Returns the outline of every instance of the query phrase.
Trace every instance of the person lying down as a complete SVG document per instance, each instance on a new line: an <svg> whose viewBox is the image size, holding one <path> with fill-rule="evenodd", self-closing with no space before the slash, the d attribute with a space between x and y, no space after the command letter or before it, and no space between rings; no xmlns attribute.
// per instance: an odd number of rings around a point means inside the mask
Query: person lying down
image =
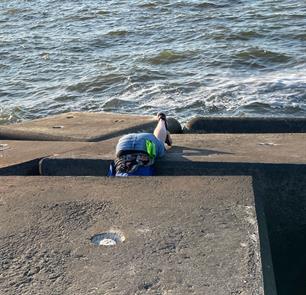
<svg viewBox="0 0 306 295"><path fill-rule="evenodd" d="M157 114L158 123L153 133L134 133L128 134L120 138L116 147L116 159L111 163L108 176L116 176L120 177L133 176L154 176L154 167L155 159L162 157L166 153L165 142L168 146L172 146L172 140L168 128L166 115L162 112Z"/></svg>

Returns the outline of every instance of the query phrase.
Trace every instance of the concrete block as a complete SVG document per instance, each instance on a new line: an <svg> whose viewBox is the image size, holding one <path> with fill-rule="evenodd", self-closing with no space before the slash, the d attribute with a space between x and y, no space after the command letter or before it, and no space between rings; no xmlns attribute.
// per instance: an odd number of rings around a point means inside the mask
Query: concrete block
<svg viewBox="0 0 306 295"><path fill-rule="evenodd" d="M176 118L168 117L167 121L167 125L168 129L171 134L179 134L183 133L183 130L181 125L178 120L174 119Z"/></svg>
<svg viewBox="0 0 306 295"><path fill-rule="evenodd" d="M262 212L257 215L258 220L264 218L266 223L266 233L269 240L261 238L261 248L265 247L265 243L269 243L270 252L267 254L272 258L268 259L264 249L261 253L263 260L270 260L272 263L263 263L263 267L265 283L265 294L276 294L269 289L274 278L271 278L271 269L275 280L275 287L278 295L296 294L301 295L306 293L305 275L306 255L305 249L306 239L306 182L306 165L299 167L289 167L285 169L270 170L255 174L253 178L253 186L256 202L257 212ZM263 229L262 224L259 224L261 234L263 234Z"/></svg>
<svg viewBox="0 0 306 295"><path fill-rule="evenodd" d="M283 117L275 118L271 117L265 118L254 118L250 117L248 118L240 117L197 117L192 119L187 123L186 128L186 132L195 133L306 133L306 118L281 118Z"/></svg>
<svg viewBox="0 0 306 295"><path fill-rule="evenodd" d="M97 294L222 294L263 294L258 231L251 177L168 177L116 179L105 178L43 177L2 177L0 205L0 245L1 269L0 290L2 294ZM125 237L124 242L111 246L98 246L91 243L91 239L96 233L117 232Z"/></svg>
<svg viewBox="0 0 306 295"><path fill-rule="evenodd" d="M218 174L222 171L227 174L247 174L257 169L260 169L268 165L300 165L306 163L306 150L303 143L306 142L306 134L204 134L183 134L181 135L173 135L173 147L169 149L165 157L156 162L156 175L199 175L215 173ZM89 146L53 157L41 160L41 175L106 175L108 170L109 164L115 155L115 148L118 138L94 144Z"/></svg>
<svg viewBox="0 0 306 295"><path fill-rule="evenodd" d="M109 113L85 113L67 113L40 119L7 126L0 126L0 139L23 140L46 141L100 141L128 133L145 131L152 132L156 125L156 120L155 116L140 116ZM169 120L169 128L172 133L180 133L182 129L179 122L173 118Z"/></svg>
<svg viewBox="0 0 306 295"><path fill-rule="evenodd" d="M252 173L252 171L274 165L300 165L306 163L306 151L305 146L306 138L306 134L301 133L291 134L283 134L185 134L182 136L173 136L174 141L174 145L163 159L159 162L157 167L160 175L198 175L204 173L213 173L214 171L218 174L222 170L226 173L239 174Z"/></svg>
<svg viewBox="0 0 306 295"><path fill-rule="evenodd" d="M40 160L39 167L40 175L49 176L106 176L108 172L110 163L115 158L115 148L119 138L120 137L115 138L95 143L91 143L79 149L66 152L54 156L46 157Z"/></svg>
<svg viewBox="0 0 306 295"><path fill-rule="evenodd" d="M39 142L31 141L23 141L1 140L0 143L0 175L28 175L39 174L38 168L39 160L45 157L52 156L61 153L75 150L79 150L81 147L88 146L93 143L77 142L49 142L37 141Z"/></svg>

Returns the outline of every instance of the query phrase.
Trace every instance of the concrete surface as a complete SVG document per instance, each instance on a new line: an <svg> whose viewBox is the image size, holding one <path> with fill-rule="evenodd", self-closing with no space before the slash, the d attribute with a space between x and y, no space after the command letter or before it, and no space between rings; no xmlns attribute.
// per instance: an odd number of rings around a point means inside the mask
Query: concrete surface
<svg viewBox="0 0 306 295"><path fill-rule="evenodd" d="M0 140L0 175L7 174L19 175L24 174L24 175L36 173L33 171L38 171L38 163L41 158L51 156L61 153L75 150L79 150L81 147L88 146L93 143L75 142L46 142L40 141L36 142L30 141L22 141Z"/></svg>
<svg viewBox="0 0 306 295"><path fill-rule="evenodd" d="M267 289L273 279L270 275L271 269L267 269L267 264L265 252L265 243L269 242L271 260L273 267L273 276L275 280L278 295L286 295L290 294L299 295L304 295L306 292L306 282L305 278L306 270L306 254L305 250L306 238L306 165L302 167L290 167L286 169L279 169L272 171L263 171L253 176L253 187L256 201L257 214L257 218L262 221L262 217L265 218L267 234L269 241L265 240L260 237L262 249L261 254L263 258L263 268L265 280L266 294L273 294L272 291ZM264 229L261 223L259 227L262 235Z"/></svg>
<svg viewBox="0 0 306 295"><path fill-rule="evenodd" d="M173 160L190 161L234 162L263 163L306 163L306 134L300 134L213 134L199 134L173 135L174 146L165 158L165 161Z"/></svg>
<svg viewBox="0 0 306 295"><path fill-rule="evenodd" d="M305 276L306 257L304 247L306 240L306 147L305 118L293 119L256 119L242 118L194 119L193 132L220 132L224 134L193 134L173 135L174 144L165 157L156 163L156 174L164 177L118 179L101 177L42 177L38 175L106 175L110 161L114 158L115 146L120 135L130 132L154 129L156 122L152 117L111 114L69 113L21 124L0 127L0 275L0 294L209 294L263 294L263 283L266 295L304 295L306 291ZM111 230L121 231L127 240L115 247L99 247L91 244L90 239L94 234ZM181 133L181 125L174 118L170 127ZM6 175L36 175L20 177ZM255 132L262 134L246 134Z"/></svg>
<svg viewBox="0 0 306 295"><path fill-rule="evenodd" d="M186 126L186 131L193 133L306 133L306 118L267 117L199 117L195 117L188 122Z"/></svg>
<svg viewBox="0 0 306 295"><path fill-rule="evenodd" d="M245 173L250 169L257 169L267 164L282 165L294 164L298 165L302 164L306 164L306 134L301 134L297 133L295 134L192 134L173 135L173 146L168 152L165 157L156 163L156 171L157 175L201 175L207 171L223 169L234 174L238 172ZM94 144L53 157L48 157L41 162L41 171L43 175L106 175L110 162L114 157L115 146L118 139L114 139Z"/></svg>
<svg viewBox="0 0 306 295"><path fill-rule="evenodd" d="M120 135L132 132L136 132L145 131L152 132L156 125L156 120L155 116L138 116L109 113L67 113L36 120L5 126L0 126L0 139L46 141L98 141L108 139ZM173 133L180 133L182 130L181 126L177 120L169 118L169 130Z"/></svg>
<svg viewBox="0 0 306 295"><path fill-rule="evenodd" d="M0 294L43 294L185 294L225 295L232 294L263 294L258 234L251 177L168 177L115 179L111 178L35 177L2 177L0 191L0 256L2 260L0 266ZM122 243L111 247L96 246L90 243L90 238L95 234L111 230L120 230L127 239Z"/></svg>

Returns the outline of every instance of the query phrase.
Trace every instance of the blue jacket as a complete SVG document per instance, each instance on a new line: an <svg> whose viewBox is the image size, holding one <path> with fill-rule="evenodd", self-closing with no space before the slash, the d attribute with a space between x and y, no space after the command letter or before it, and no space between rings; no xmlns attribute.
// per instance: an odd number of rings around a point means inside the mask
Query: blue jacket
<svg viewBox="0 0 306 295"><path fill-rule="evenodd" d="M146 151L146 140L150 140L151 141L155 144L156 148L156 157L162 157L165 153L165 148L164 143L163 143L152 134L150 133L131 133L133 134L128 134L120 138L118 143L116 147L116 155L117 155L119 151L131 150L142 151Z"/></svg>
<svg viewBox="0 0 306 295"><path fill-rule="evenodd" d="M155 144L156 150L156 158L161 157L165 154L165 148L164 144L151 133L131 133L133 134L128 134L120 138L118 143L116 147L116 156L121 151L142 151L146 152L146 140L149 140ZM112 162L109 171L108 176L122 176L120 177L129 176L154 176L154 170L153 166L140 166L135 172L131 173L116 173L114 162Z"/></svg>

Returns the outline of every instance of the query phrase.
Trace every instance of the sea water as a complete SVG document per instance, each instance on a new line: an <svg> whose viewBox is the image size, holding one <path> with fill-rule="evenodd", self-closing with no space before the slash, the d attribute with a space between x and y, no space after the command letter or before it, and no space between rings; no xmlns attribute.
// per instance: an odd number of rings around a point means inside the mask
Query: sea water
<svg viewBox="0 0 306 295"><path fill-rule="evenodd" d="M194 116L306 116L306 1L270 0L225 0L215 1L185 0L131 1L23 0L0 0L0 124L36 118L68 111L101 111L140 114L153 114L161 109L183 122Z"/></svg>

